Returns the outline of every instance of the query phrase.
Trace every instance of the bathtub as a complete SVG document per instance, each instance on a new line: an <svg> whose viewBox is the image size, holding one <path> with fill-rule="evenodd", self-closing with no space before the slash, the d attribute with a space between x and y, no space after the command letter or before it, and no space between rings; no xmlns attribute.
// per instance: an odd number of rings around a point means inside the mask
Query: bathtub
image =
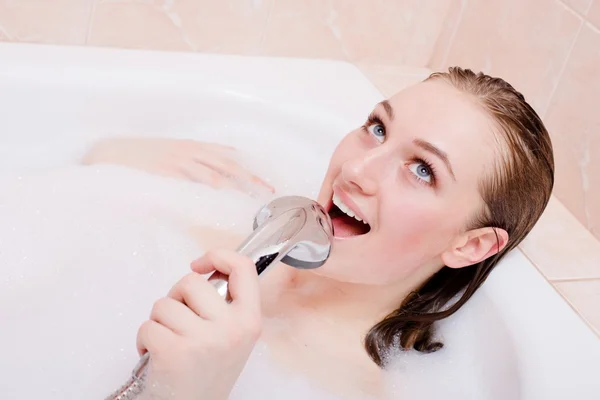
<svg viewBox="0 0 600 400"><path fill-rule="evenodd" d="M92 142L105 136L119 134L139 134L156 137L193 137L198 125L209 129L215 122L239 121L256 127L258 141L261 123L279 127L282 135L301 132L315 162L324 167L333 148L345 133L361 124L374 105L382 99L382 95L353 65L341 62L199 54L187 54L10 44L0 44L0 172L5 174L49 169L75 163ZM488 302L485 311L494 314L508 334L510 345L499 344L499 348L518 368L518 379L501 384L515 386L521 400L598 399L600 395L600 341L553 289L519 250L515 250L497 268L479 292ZM491 335L490 326L479 324L477 335ZM11 377L10 367L0 372L2 378ZM318 187L314 185L305 195L314 196Z"/></svg>

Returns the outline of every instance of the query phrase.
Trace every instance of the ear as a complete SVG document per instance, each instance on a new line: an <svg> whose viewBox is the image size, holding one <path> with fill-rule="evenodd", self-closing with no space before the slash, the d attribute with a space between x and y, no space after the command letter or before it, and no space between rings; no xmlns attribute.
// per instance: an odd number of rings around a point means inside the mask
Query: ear
<svg viewBox="0 0 600 400"><path fill-rule="evenodd" d="M469 231L462 234L454 241L450 249L442 254L442 259L445 265L451 268L460 268L478 263L499 252L505 247L508 241L508 234L505 230L498 228L487 227Z"/></svg>

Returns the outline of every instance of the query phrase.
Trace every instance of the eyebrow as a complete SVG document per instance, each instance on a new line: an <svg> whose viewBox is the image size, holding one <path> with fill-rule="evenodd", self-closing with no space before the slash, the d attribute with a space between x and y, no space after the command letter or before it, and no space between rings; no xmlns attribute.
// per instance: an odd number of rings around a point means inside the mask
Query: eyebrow
<svg viewBox="0 0 600 400"><path fill-rule="evenodd" d="M446 153L435 146L429 142L419 139L413 139L413 143L424 150L429 152L433 154L440 159L441 159L450 173L454 181L457 181L454 173L450 162L448 157Z"/></svg>
<svg viewBox="0 0 600 400"><path fill-rule="evenodd" d="M394 119L394 111L388 100L384 100L378 104L380 104L382 105L386 113L388 118L390 121Z"/></svg>

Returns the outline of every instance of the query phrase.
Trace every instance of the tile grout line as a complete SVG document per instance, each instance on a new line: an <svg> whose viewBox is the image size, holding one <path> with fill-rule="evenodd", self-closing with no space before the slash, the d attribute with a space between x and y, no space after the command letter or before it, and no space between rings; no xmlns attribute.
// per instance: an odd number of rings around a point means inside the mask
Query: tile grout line
<svg viewBox="0 0 600 400"><path fill-rule="evenodd" d="M359 70L363 77L365 77L376 89L384 98L388 97L386 91L384 91L382 87L381 87L370 77L368 75L362 67L356 62L352 62L350 63Z"/></svg>
<svg viewBox="0 0 600 400"><path fill-rule="evenodd" d="M447 61L456 36L464 15L465 10L468 5L468 0L457 0L461 2L461 7L454 27L449 40L448 45L444 52L445 53L442 59L441 64L437 69L441 69L442 67L446 65Z"/></svg>
<svg viewBox="0 0 600 400"><path fill-rule="evenodd" d="M533 258L529 256L528 252L519 245L517 248L527 259L540 273L550 284L565 282L591 281L600 281L600 275L591 277L579 277L551 278L546 274L540 266L535 262ZM585 230L585 227L580 228Z"/></svg>
<svg viewBox="0 0 600 400"><path fill-rule="evenodd" d="M549 109L553 98L559 86L575 46L585 26L594 27L587 19L587 15L593 4L593 0L588 5L584 15L575 10L561 0L555 0L564 7L566 11L572 13L581 20L579 29L578 29L571 47L568 52L564 63L559 73L556 84L550 94L546 108L543 114L543 119L547 118L548 109ZM585 216L585 223L584 225L586 229L590 230L590 220L587 197L587 194L584 190L583 197L583 209ZM581 175L585 174L581 165L579 167Z"/></svg>
<svg viewBox="0 0 600 400"><path fill-rule="evenodd" d="M89 42L91 35L94 18L95 13L96 9L97 0L91 0L90 14L88 20L88 26L86 34L86 36L84 44L87 46Z"/></svg>
<svg viewBox="0 0 600 400"><path fill-rule="evenodd" d="M0 25L0 34L4 35L8 40L10 42L14 41L14 40L3 27L4 26Z"/></svg>
<svg viewBox="0 0 600 400"><path fill-rule="evenodd" d="M569 11L573 12L576 16L580 18L580 25L577 31L570 47L567 53L564 61L561 67L555 83L548 97L548 102L542 115L542 119L545 119L549 110L554 96L556 92L561 81L574 49L582 31L586 21L579 14L574 12L571 8L567 6L559 0L556 1L565 7Z"/></svg>
<svg viewBox="0 0 600 400"><path fill-rule="evenodd" d="M537 264L535 263L533 259L529 257L529 256L525 250L521 248L520 244L519 246L517 246L518 249L523 255L534 267L550 284L551 282L550 280Z"/></svg>
<svg viewBox="0 0 600 400"><path fill-rule="evenodd" d="M265 56L264 55L264 43L266 39L268 28L271 18L272 13L275 6L275 1L277 0L272 0L270 4L269 3L269 8L268 10L260 40L258 46L258 54Z"/></svg>
<svg viewBox="0 0 600 400"><path fill-rule="evenodd" d="M548 280L551 284L558 283L579 282L599 281L600 283L600 277L587 277L585 278L561 278L553 279L547 278Z"/></svg>
<svg viewBox="0 0 600 400"><path fill-rule="evenodd" d="M587 15L588 17L589 13L593 6L595 0L591 0L585 12L585 16L587 21Z"/></svg>
<svg viewBox="0 0 600 400"><path fill-rule="evenodd" d="M594 326L583 314L569 299L566 295L561 292L556 286L552 284L553 289L567 304L576 314L580 320L584 322L592 332L594 334L600 338L600 326L598 327Z"/></svg>
<svg viewBox="0 0 600 400"><path fill-rule="evenodd" d="M545 279L552 288L560 297L573 311L592 331L595 334L600 338L600 327L596 328L588 319L584 317L581 311L570 301L568 297L561 292L555 285L554 283L562 283L562 280L552 280L548 278L545 274L531 258L527 254L520 246L516 246L521 253L534 267ZM595 280L600 281L600 278L585 278L581 279L575 278L572 280L565 280L564 282L583 281L593 281Z"/></svg>
<svg viewBox="0 0 600 400"><path fill-rule="evenodd" d="M563 1L565 0L555 0L566 9L572 13L578 16L583 19L585 19L587 14L591 8L591 4L593 3L593 0L590 3L584 13L582 13L576 10L568 4Z"/></svg>
<svg viewBox="0 0 600 400"><path fill-rule="evenodd" d="M600 27L596 27L592 22L586 20L585 23L586 26L591 29L596 33L599 33L600 35Z"/></svg>

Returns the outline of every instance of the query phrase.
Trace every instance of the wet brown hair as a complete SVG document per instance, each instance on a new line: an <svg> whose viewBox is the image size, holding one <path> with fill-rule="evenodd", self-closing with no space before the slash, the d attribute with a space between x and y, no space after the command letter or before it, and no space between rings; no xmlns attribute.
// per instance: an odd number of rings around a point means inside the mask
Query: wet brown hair
<svg viewBox="0 0 600 400"><path fill-rule="evenodd" d="M443 347L442 343L434 339L434 323L453 314L462 307L482 284L499 261L522 241L537 221L548 203L554 184L554 163L552 146L549 135L541 119L520 93L504 80L457 67L452 67L446 72L437 72L430 75L425 81L435 80L444 81L457 89L474 97L495 123L501 156L492 175L481 180L479 188L485 207L476 219L469 224L470 229L484 227L494 227L504 229L509 235L508 243L501 251L483 261L468 267L455 269L444 267L427 280L422 286L408 296L400 307L372 328L365 337L365 348L374 362L384 367L386 353L393 348L409 349L413 348L421 352L433 352ZM450 302L462 292L458 300Z"/></svg>

